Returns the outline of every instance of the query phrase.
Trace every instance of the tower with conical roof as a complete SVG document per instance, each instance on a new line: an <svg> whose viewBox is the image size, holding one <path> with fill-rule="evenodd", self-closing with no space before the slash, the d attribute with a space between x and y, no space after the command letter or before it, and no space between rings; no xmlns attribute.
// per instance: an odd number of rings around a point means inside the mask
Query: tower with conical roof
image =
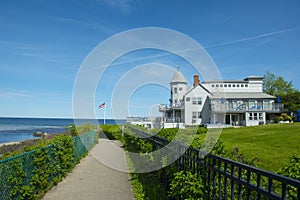
<svg viewBox="0 0 300 200"><path fill-rule="evenodd" d="M171 94L170 99L170 104L173 106L180 106L183 101L183 98L187 90L187 82L182 74L178 69L174 76L173 77L170 83Z"/></svg>

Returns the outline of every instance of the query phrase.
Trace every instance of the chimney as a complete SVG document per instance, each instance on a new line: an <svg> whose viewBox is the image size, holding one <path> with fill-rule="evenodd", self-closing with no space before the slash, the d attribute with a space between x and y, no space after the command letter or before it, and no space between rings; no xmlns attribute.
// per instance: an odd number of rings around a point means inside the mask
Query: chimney
<svg viewBox="0 0 300 200"><path fill-rule="evenodd" d="M194 81L193 85L194 87L198 85L200 83L199 76L200 75L194 75Z"/></svg>

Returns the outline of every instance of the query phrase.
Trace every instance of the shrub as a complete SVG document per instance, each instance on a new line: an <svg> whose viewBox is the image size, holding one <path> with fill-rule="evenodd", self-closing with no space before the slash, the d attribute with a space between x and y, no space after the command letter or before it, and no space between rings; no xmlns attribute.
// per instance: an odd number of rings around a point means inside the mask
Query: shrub
<svg viewBox="0 0 300 200"><path fill-rule="evenodd" d="M290 158L290 162L288 166L284 167L278 171L278 173L284 176L286 176L295 179L300 180L300 157L296 155L294 155ZM294 199L297 195L297 188L296 188L289 186L287 188L287 195L288 199Z"/></svg>
<svg viewBox="0 0 300 200"><path fill-rule="evenodd" d="M106 124L108 125L101 125L100 127L102 131L107 137L107 138L112 140L116 140L120 139L122 135L122 131L120 127L117 125L112 125Z"/></svg>
<svg viewBox="0 0 300 200"><path fill-rule="evenodd" d="M94 130L97 129L97 125L92 124L88 123L84 123L86 124L82 124L76 127L77 131L79 134L83 134Z"/></svg>
<svg viewBox="0 0 300 200"><path fill-rule="evenodd" d="M278 124L279 121L292 121L292 117L286 114L287 113L283 113L279 116L277 116L276 115L275 120Z"/></svg>
<svg viewBox="0 0 300 200"><path fill-rule="evenodd" d="M10 154L6 154L6 157L14 156L13 158L0 162L0 186L7 186L4 188L0 188L0 194L7 199L40 199L46 191L50 189L54 185L55 185L72 170L76 163L75 154L74 138L72 136L64 134L57 134L50 140L43 139L35 145L25 147L24 149L25 153L15 156L16 152L11 152Z"/></svg>
<svg viewBox="0 0 300 200"><path fill-rule="evenodd" d="M197 130L197 134L200 134L207 133L207 128L203 126L199 126Z"/></svg>
<svg viewBox="0 0 300 200"><path fill-rule="evenodd" d="M202 179L195 174L190 173L192 172L186 171L180 171L175 173L175 176L170 185L170 189L169 196L172 197L179 197L179 199L188 199L190 200L195 199L199 200L204 199L205 188L203 184L202 183Z"/></svg>
<svg viewBox="0 0 300 200"><path fill-rule="evenodd" d="M74 137L79 135L79 134L75 125L74 124L70 124L70 125L67 129L68 133L70 133L70 135Z"/></svg>

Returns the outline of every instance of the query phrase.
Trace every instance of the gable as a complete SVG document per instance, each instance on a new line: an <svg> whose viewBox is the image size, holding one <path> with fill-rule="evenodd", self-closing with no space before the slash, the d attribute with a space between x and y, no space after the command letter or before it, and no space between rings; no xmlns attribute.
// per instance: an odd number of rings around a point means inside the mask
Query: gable
<svg viewBox="0 0 300 200"><path fill-rule="evenodd" d="M205 87L200 84L198 84L198 85L190 89L184 96L185 97L190 97L202 95L200 96L207 96L212 94L205 88Z"/></svg>

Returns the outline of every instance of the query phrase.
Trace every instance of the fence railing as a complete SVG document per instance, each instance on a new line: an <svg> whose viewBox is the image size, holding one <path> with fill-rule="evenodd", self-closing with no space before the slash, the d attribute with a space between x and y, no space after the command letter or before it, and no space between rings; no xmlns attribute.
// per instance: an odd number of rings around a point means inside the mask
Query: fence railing
<svg viewBox="0 0 300 200"><path fill-rule="evenodd" d="M92 131L78 136L77 137L73 137L74 145L75 155L74 159L75 161L76 162L90 150L95 144L96 143L95 138L95 134L98 134L94 131Z"/></svg>
<svg viewBox="0 0 300 200"><path fill-rule="evenodd" d="M56 153L57 149L56 145L49 145L45 147L20 154L0 161L0 200L23 199L28 199L30 194L30 199L39 193L39 191L49 187L54 182L66 172L67 166L61 166L61 161ZM70 159L73 165L79 161L93 146L95 143L95 131L92 131L72 138L73 142L74 157ZM32 191L28 188L31 188L35 191ZM43 168L41 170L41 163ZM40 174L44 172L46 174Z"/></svg>
<svg viewBox="0 0 300 200"><path fill-rule="evenodd" d="M255 199L270 199L274 200L285 199L300 199L300 181L293 179L260 169L241 163L202 151L185 145L181 143L177 142L177 148L168 149L177 155L180 151L180 156L175 164L178 168L178 171L183 170L189 171L195 174L198 174L208 191L209 199L237 199L241 200L248 199L246 200ZM170 143L170 141L160 137L151 135L140 130L130 127L130 129L136 133L140 138L149 142L158 149L163 147L167 149L166 144ZM170 180L164 180L168 182Z"/></svg>

